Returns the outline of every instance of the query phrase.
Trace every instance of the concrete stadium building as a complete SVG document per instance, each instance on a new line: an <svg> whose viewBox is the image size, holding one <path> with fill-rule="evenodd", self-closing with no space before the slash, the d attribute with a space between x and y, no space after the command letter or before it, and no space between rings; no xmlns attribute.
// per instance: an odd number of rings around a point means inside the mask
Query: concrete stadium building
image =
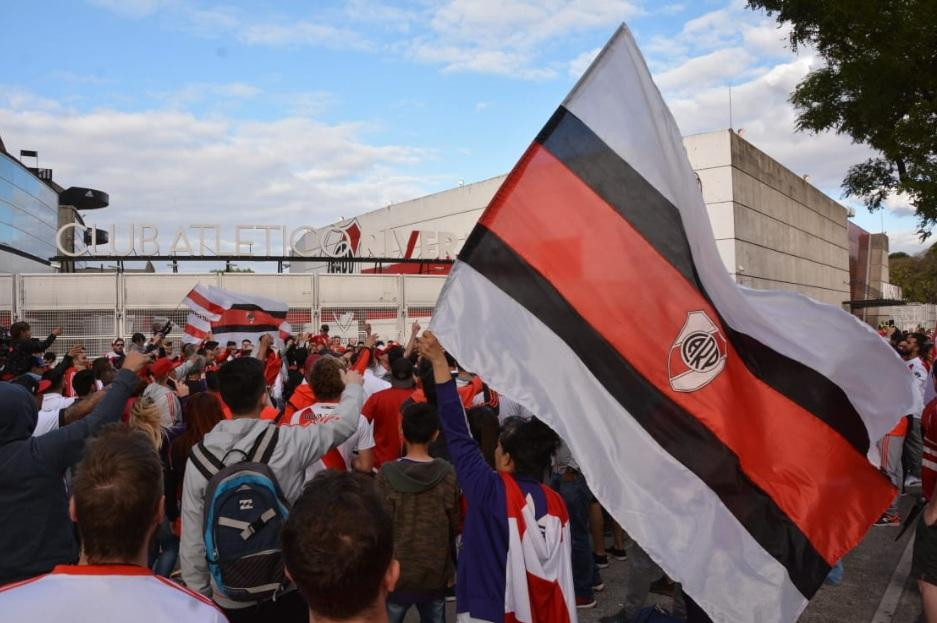
<svg viewBox="0 0 937 623"><path fill-rule="evenodd" d="M800 292L822 302L837 305L858 299L880 298L883 284L887 284L887 237L876 233L877 255L854 244L851 272L849 213L846 208L731 130L687 136L683 141L692 166L699 179L719 252L728 272L739 284L760 289L779 289ZM424 265L387 262L371 266L341 262L317 263L293 261L292 272L415 272L444 275L448 266L431 260L454 256L506 176L500 176L389 206L339 222L306 236L299 244L306 254L387 258L421 258L428 261ZM873 275L878 288L855 289L855 282L868 283ZM869 262L874 259L875 270L871 272Z"/></svg>

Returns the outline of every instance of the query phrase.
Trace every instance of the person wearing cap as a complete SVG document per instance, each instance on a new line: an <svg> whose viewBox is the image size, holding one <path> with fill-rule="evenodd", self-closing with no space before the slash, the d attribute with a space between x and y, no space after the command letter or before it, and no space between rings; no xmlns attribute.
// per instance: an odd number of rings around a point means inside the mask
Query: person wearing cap
<svg viewBox="0 0 937 623"><path fill-rule="evenodd" d="M159 409L161 423L164 428L170 428L175 424L180 421L182 413L181 404L175 388L175 381L171 378L178 364L167 357L159 358L149 366L148 373L151 381L144 391L143 396L150 398Z"/></svg>
<svg viewBox="0 0 937 623"><path fill-rule="evenodd" d="M403 440L401 434L401 405L413 394L415 383L413 365L407 358L399 357L391 366L390 387L375 393L366 401L362 412L364 416L373 425L375 442L374 455L375 467L379 469L383 463L398 459L401 455Z"/></svg>
<svg viewBox="0 0 937 623"><path fill-rule="evenodd" d="M37 380L41 379L42 375L50 369L51 367L46 361L44 357L35 354L32 359L32 365L29 371L25 373L31 376Z"/></svg>
<svg viewBox="0 0 937 623"><path fill-rule="evenodd" d="M141 354L129 355L111 388L87 417L41 436L32 436L37 422L36 404L26 388L15 383L0 383L0 404L4 405L3 416L0 420L0 515L0 552L0 586L48 572L57 564L71 564L78 560L79 549L68 513L68 501L63 479L66 471L80 459L87 439L108 423L118 421L137 380L135 373L144 365L146 358Z"/></svg>

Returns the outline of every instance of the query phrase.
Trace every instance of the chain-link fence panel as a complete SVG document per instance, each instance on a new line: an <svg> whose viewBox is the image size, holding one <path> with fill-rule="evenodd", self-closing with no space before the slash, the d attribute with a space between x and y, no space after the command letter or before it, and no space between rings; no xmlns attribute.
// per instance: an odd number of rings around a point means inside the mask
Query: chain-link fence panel
<svg viewBox="0 0 937 623"><path fill-rule="evenodd" d="M320 313L320 324L328 324L330 336L340 338L342 344L355 343L364 339L366 335L366 325L370 325L372 332L378 335L384 342L391 340L400 342L403 338L402 325L399 309L395 307L367 307L334 306L321 308Z"/></svg>
<svg viewBox="0 0 937 623"><path fill-rule="evenodd" d="M116 336L116 317L114 309L28 309L21 312L19 319L29 323L33 337L44 338L55 328L60 328L63 332L50 349L58 355L62 355L74 344L79 343L83 345L89 357L101 356L111 349L110 344Z"/></svg>

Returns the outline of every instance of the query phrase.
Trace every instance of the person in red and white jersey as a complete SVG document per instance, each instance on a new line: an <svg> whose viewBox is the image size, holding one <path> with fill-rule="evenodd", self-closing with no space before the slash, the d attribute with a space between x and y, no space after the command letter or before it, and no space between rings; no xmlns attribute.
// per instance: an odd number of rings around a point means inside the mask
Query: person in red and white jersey
<svg viewBox="0 0 937 623"><path fill-rule="evenodd" d="M315 362L309 375L310 384L316 399L314 403L293 413L287 424L305 426L331 422L338 418L336 411L345 387L342 377L343 368L339 360L333 357L325 356ZM370 474L374 464L373 448L375 446L372 423L359 413L357 429L348 439L332 449L319 460L306 467L306 482L310 480L320 471L327 469L335 469L341 471L356 471Z"/></svg>
<svg viewBox="0 0 937 623"><path fill-rule="evenodd" d="M155 574L146 567L149 542L164 516L162 465L156 450L143 433L114 425L89 443L74 480L74 493L69 505L71 519L77 522L82 544L78 565L58 565L49 573L0 588L0 610L4 621L91 623L124 620L142 623L175 621L221 623L227 620L221 611L208 599Z"/></svg>
<svg viewBox="0 0 937 623"><path fill-rule="evenodd" d="M328 324L323 324L320 328L320 333L315 335L310 336L310 342L312 345L311 352L318 353L324 348L328 350L330 343L329 333L330 329Z"/></svg>

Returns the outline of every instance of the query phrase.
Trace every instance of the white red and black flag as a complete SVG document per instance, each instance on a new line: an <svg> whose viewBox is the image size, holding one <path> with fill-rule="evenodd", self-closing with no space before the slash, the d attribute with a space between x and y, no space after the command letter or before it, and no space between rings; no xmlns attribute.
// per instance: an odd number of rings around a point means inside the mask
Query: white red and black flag
<svg viewBox="0 0 937 623"><path fill-rule="evenodd" d="M210 321L216 321L220 319L222 312L230 306L231 302L228 298L226 291L219 288L197 284L186 296L181 303L200 316Z"/></svg>
<svg viewBox="0 0 937 623"><path fill-rule="evenodd" d="M718 254L707 212L677 128L627 28L622 26L533 142L496 194L463 248L434 310L432 328L465 368L479 372L489 384L544 419L565 439L597 497L628 533L717 621L794 621L837 560L854 547L896 494L889 482L866 458L872 444L893 428L899 416L920 410L920 399L903 364L871 329L841 310L796 294L743 289L731 280Z"/></svg>
<svg viewBox="0 0 937 623"><path fill-rule="evenodd" d="M182 339L184 343L193 343L198 344L206 340L211 333L211 322L194 312L190 312L187 316L186 324L184 328L184 332Z"/></svg>
<svg viewBox="0 0 937 623"><path fill-rule="evenodd" d="M199 284L183 299L183 304L188 306L198 315L210 320L210 331L214 340L222 344L231 341L239 343L246 338L256 344L262 335L271 334L279 345L291 332L291 326L286 320L289 308L286 303L255 295L246 295L215 287ZM188 335L190 326L195 324L187 323L186 331Z"/></svg>

